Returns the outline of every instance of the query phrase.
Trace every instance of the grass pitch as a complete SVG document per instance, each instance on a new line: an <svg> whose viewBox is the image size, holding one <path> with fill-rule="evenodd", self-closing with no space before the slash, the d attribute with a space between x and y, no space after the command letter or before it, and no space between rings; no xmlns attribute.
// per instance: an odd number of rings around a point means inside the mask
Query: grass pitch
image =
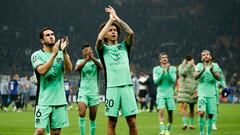
<svg viewBox="0 0 240 135"><path fill-rule="evenodd" d="M19 113L17 112L12 112L9 107L9 112L7 113L0 110L0 135L34 135L34 115L30 107L28 111ZM236 135L240 134L240 104L220 104L219 108L219 112L217 124L218 130L216 131L212 131L212 135ZM150 113L144 112L137 115L137 124L139 135L159 135L159 130L158 113L156 112ZM171 135L195 135L199 134L199 130L197 121L197 117L195 117L194 122L196 129L192 130L188 129L184 131L181 129L182 125L181 116L180 116L177 108L174 112L174 120L172 128ZM62 135L79 135L78 120L78 113L76 109L76 105L74 105L73 110L69 111L69 115L70 127L62 129ZM104 105L101 103L98 109L96 135L106 135L107 127L107 118L104 114ZM126 121L124 117L119 117L116 130L117 135L128 135L128 129ZM87 115L87 134L89 134L89 120ZM164 118L167 119L167 117Z"/></svg>

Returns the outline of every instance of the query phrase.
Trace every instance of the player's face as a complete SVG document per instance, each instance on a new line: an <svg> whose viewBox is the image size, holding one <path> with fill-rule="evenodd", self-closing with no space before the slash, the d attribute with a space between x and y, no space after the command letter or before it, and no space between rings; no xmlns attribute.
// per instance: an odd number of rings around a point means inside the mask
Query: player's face
<svg viewBox="0 0 240 135"><path fill-rule="evenodd" d="M108 30L106 35L108 40L113 41L117 41L118 37L117 27L116 29L116 27L112 25L113 26L110 26L109 30Z"/></svg>
<svg viewBox="0 0 240 135"><path fill-rule="evenodd" d="M52 46L53 45L55 44L55 37L54 32L50 30L47 30L43 32L43 44Z"/></svg>
<svg viewBox="0 0 240 135"><path fill-rule="evenodd" d="M201 55L203 62L207 62L211 61L211 57L210 52L206 51L204 51L204 53L203 51Z"/></svg>
<svg viewBox="0 0 240 135"><path fill-rule="evenodd" d="M90 47L85 47L82 51L82 53L84 56L90 54L88 53L92 53L92 48Z"/></svg>
<svg viewBox="0 0 240 135"><path fill-rule="evenodd" d="M160 58L160 63L163 64L167 64L168 62L168 56L166 55L162 55Z"/></svg>

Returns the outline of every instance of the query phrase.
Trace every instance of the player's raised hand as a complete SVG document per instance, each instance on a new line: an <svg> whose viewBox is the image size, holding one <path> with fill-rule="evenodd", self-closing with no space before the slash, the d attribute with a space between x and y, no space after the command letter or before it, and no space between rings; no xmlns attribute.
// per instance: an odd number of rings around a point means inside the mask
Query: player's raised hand
<svg viewBox="0 0 240 135"><path fill-rule="evenodd" d="M117 20L118 17L116 13L114 8L110 6L109 6L105 8L105 11L110 14L110 19L111 17L115 20Z"/></svg>
<svg viewBox="0 0 240 135"><path fill-rule="evenodd" d="M64 37L66 38L62 38L61 41L61 46L60 46L62 51L65 52L66 51L66 47L70 44L69 43L68 37Z"/></svg>
<svg viewBox="0 0 240 135"><path fill-rule="evenodd" d="M52 52L55 57L58 53L60 42L60 40L58 40L52 48Z"/></svg>

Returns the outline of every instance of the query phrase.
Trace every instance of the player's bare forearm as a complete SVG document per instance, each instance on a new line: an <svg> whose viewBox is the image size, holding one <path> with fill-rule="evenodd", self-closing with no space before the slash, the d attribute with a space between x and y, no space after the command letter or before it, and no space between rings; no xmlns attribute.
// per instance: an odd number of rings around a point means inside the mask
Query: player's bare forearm
<svg viewBox="0 0 240 135"><path fill-rule="evenodd" d="M66 72L68 72L72 71L72 63L68 54L65 52L64 54L63 52L64 60L64 68Z"/></svg>
<svg viewBox="0 0 240 135"><path fill-rule="evenodd" d="M93 56L91 57L93 62L96 64L99 69L103 69L102 64Z"/></svg>
<svg viewBox="0 0 240 135"><path fill-rule="evenodd" d="M201 72L195 72L194 74L194 78L195 80L199 79L205 70L204 68Z"/></svg>
<svg viewBox="0 0 240 135"><path fill-rule="evenodd" d="M115 20L117 20L117 21L120 25L120 26L127 35L125 41L126 39L126 43L129 45L133 45L134 37L134 33L132 29L123 21L119 18Z"/></svg>
<svg viewBox="0 0 240 135"><path fill-rule="evenodd" d="M219 72L215 72L211 71L212 74L214 78L218 81L220 80L220 76Z"/></svg>
<svg viewBox="0 0 240 135"><path fill-rule="evenodd" d="M103 28L98 35L96 43L96 48L98 49L102 49L102 44L104 40L106 32L107 32L109 28L112 24L114 21L114 19L113 18L109 18L108 22L106 24Z"/></svg>
<svg viewBox="0 0 240 135"><path fill-rule="evenodd" d="M85 60L78 65L76 65L75 70L76 71L81 71L81 70L86 63L87 63L87 59L83 59Z"/></svg>
<svg viewBox="0 0 240 135"><path fill-rule="evenodd" d="M55 59L56 55L57 54L53 54L50 58L45 64L38 66L36 70L37 70L37 71L40 75L44 75L48 72L52 65Z"/></svg>

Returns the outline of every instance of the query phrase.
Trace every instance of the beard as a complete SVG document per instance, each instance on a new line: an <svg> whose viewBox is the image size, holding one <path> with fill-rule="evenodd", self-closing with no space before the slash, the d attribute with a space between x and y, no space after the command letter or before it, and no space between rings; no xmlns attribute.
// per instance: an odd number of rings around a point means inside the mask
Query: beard
<svg viewBox="0 0 240 135"><path fill-rule="evenodd" d="M46 46L51 47L55 45L55 43L45 43Z"/></svg>

